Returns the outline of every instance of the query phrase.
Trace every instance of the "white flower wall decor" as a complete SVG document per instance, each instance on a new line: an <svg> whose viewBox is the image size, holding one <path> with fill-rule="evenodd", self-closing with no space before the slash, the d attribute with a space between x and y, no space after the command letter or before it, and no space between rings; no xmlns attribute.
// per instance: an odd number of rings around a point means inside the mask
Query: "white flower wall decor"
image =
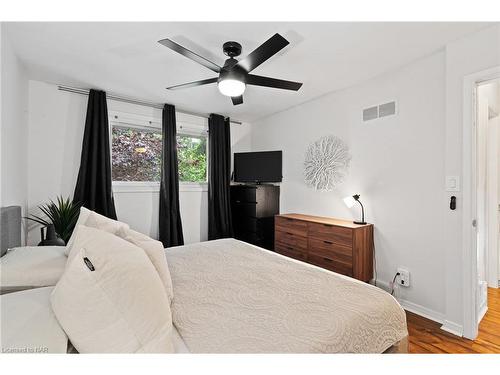
<svg viewBox="0 0 500 375"><path fill-rule="evenodd" d="M335 136L324 136L309 145L306 152L304 164L304 177L307 185L317 190L324 191L332 191L341 183L348 172L349 165L351 158L347 144L341 139Z"/></svg>

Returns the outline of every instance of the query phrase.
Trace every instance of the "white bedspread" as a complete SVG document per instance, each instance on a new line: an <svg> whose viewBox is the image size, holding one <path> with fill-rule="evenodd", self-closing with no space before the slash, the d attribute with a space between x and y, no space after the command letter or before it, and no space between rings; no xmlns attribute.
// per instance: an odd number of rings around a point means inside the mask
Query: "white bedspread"
<svg viewBox="0 0 500 375"><path fill-rule="evenodd" d="M364 353L381 353L408 335L404 311L391 295L373 286L300 262L282 256L233 239L225 239L166 249L174 290L172 310L174 323L191 353L336 353L341 352Z"/></svg>

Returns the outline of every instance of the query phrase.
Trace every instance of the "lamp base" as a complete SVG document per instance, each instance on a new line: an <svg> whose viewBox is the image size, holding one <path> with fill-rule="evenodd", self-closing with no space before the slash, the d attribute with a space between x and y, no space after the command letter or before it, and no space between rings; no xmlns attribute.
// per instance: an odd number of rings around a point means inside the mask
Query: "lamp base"
<svg viewBox="0 0 500 375"><path fill-rule="evenodd" d="M368 223L366 222L353 221L354 224L362 225L366 225Z"/></svg>

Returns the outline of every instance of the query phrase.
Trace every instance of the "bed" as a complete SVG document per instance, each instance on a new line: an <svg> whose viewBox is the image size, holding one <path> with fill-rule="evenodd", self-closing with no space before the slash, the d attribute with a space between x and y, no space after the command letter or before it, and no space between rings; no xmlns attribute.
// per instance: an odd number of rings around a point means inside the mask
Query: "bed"
<svg viewBox="0 0 500 375"><path fill-rule="evenodd" d="M166 249L174 290L172 309L173 322L190 352L199 353L367 353L403 352L407 350L407 332L405 312L391 295L373 286L260 248L234 239L224 239Z"/></svg>
<svg viewBox="0 0 500 375"><path fill-rule="evenodd" d="M223 239L165 249L175 295L172 302L173 342L176 353L407 353L407 332L405 312L393 297L384 291L371 285L316 267L234 239ZM66 258L61 248L40 249L17 248L13 254L2 257L2 287L32 289L0 296L2 349L39 350L43 352L61 352L72 351L72 347L53 314L49 300L52 289L65 268ZM16 257L8 258L18 252Z"/></svg>
<svg viewBox="0 0 500 375"><path fill-rule="evenodd" d="M165 249L174 288L172 312L174 326L173 341L176 353L402 353L407 352L407 333L405 313L393 297L380 289L353 279L232 239L225 239ZM74 351L53 315L48 300L52 287L45 287L1 296L2 316L2 348L41 348L47 352L70 352Z"/></svg>
<svg viewBox="0 0 500 375"><path fill-rule="evenodd" d="M21 206L8 206L6 207L0 207L0 257L4 256L8 249L11 248L16 247L21 245Z"/></svg>

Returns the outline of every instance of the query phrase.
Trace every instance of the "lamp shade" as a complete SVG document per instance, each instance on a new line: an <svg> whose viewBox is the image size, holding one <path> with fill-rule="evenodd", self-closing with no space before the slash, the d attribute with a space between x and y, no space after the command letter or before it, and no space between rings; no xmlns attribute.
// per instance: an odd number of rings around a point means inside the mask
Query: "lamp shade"
<svg viewBox="0 0 500 375"><path fill-rule="evenodd" d="M348 208L350 208L354 206L356 202L356 201L353 196L349 196L344 198L344 202Z"/></svg>
<svg viewBox="0 0 500 375"><path fill-rule="evenodd" d="M239 80L233 79L225 79L218 82L218 88L221 93L226 96L235 97L242 95L245 90L246 87L245 83Z"/></svg>

